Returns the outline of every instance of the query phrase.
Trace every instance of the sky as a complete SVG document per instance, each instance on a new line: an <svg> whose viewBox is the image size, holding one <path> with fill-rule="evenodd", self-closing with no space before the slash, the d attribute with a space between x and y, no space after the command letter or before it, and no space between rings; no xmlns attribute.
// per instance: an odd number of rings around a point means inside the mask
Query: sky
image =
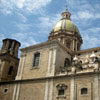
<svg viewBox="0 0 100 100"><path fill-rule="evenodd" d="M49 34L53 27L61 18L61 13L66 10L66 6L72 15L71 18L71 19L76 25L78 28L80 32L83 39L83 42L82 49L86 49L100 46L100 0L0 0L0 48L2 44L2 39L9 38L19 40L17 41L21 42L21 48L22 48L39 43L47 41L48 39Z"/></svg>

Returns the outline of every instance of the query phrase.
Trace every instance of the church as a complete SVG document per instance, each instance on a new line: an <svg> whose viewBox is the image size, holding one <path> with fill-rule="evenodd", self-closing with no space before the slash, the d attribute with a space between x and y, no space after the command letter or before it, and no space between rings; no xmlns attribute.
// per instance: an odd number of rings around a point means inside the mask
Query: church
<svg viewBox="0 0 100 100"><path fill-rule="evenodd" d="M48 41L38 44L27 47L21 49L21 51L20 60L18 57L18 51L21 44L17 40L11 39L5 39L4 38L2 47L0 51L0 100L100 100L100 47L87 49L85 50L81 50L81 46L83 42L81 35L77 26L72 22L71 17L71 13L66 9L67 10L62 13L62 18L56 24L52 29L48 37Z"/></svg>

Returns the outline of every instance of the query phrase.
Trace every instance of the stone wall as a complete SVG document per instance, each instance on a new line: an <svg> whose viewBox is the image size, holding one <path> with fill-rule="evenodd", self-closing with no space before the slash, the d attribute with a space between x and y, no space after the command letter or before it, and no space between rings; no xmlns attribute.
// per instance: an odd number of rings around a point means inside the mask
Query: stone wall
<svg viewBox="0 0 100 100"><path fill-rule="evenodd" d="M70 76L62 76L53 78L37 79L22 81L17 83L16 81L15 85L12 83L5 85L4 84L0 85L0 100L4 99L2 98L8 98L5 100L99 100L100 94L99 96L100 90L99 92L100 88L100 79L98 82L98 74L90 74L86 75ZM63 97L59 97L58 94L57 85L60 84L65 84L67 87L65 92L65 96ZM87 88L88 90L87 94L82 95L81 93L81 89L83 88ZM7 88L8 88L8 92L6 93L4 93L4 89ZM13 99L10 98L13 97Z"/></svg>
<svg viewBox="0 0 100 100"><path fill-rule="evenodd" d="M14 88L14 84L6 84L4 85L0 85L0 100L12 100Z"/></svg>

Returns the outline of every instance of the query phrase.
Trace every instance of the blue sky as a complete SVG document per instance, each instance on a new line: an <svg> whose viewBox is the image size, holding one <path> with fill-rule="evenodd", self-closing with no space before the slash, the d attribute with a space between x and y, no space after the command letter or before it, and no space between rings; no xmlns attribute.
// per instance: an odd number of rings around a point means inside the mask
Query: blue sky
<svg viewBox="0 0 100 100"><path fill-rule="evenodd" d="M67 4L68 8L72 15L71 17L72 21L76 24L79 29L83 39L83 42L82 49L86 49L95 47L100 46L100 0L0 0L0 46L1 48L2 40L2 39L6 38L10 38L15 39L21 42L21 48L28 46L33 45L37 43L43 42L47 40L50 32L51 31L53 26L61 19L61 13L66 10L66 6Z"/></svg>

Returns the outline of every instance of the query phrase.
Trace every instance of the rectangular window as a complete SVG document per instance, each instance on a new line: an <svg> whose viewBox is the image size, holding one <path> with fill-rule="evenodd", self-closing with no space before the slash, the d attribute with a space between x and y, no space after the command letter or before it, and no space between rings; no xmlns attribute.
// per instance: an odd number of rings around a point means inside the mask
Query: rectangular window
<svg viewBox="0 0 100 100"><path fill-rule="evenodd" d="M64 89L59 89L58 92L58 96L64 96Z"/></svg>
<svg viewBox="0 0 100 100"><path fill-rule="evenodd" d="M85 95L88 94L88 89L86 88L81 88L81 95Z"/></svg>
<svg viewBox="0 0 100 100"><path fill-rule="evenodd" d="M13 73L13 66L10 66L8 73L8 75L12 75Z"/></svg>
<svg viewBox="0 0 100 100"><path fill-rule="evenodd" d="M66 93L67 85L63 84L59 84L55 87L57 87L57 96L55 97L60 98L66 98Z"/></svg>
<svg viewBox="0 0 100 100"><path fill-rule="evenodd" d="M66 46L69 50L70 48L70 43L66 43Z"/></svg>
<svg viewBox="0 0 100 100"><path fill-rule="evenodd" d="M33 66L38 66L39 64L40 57L40 53L36 53L34 56L34 61Z"/></svg>

